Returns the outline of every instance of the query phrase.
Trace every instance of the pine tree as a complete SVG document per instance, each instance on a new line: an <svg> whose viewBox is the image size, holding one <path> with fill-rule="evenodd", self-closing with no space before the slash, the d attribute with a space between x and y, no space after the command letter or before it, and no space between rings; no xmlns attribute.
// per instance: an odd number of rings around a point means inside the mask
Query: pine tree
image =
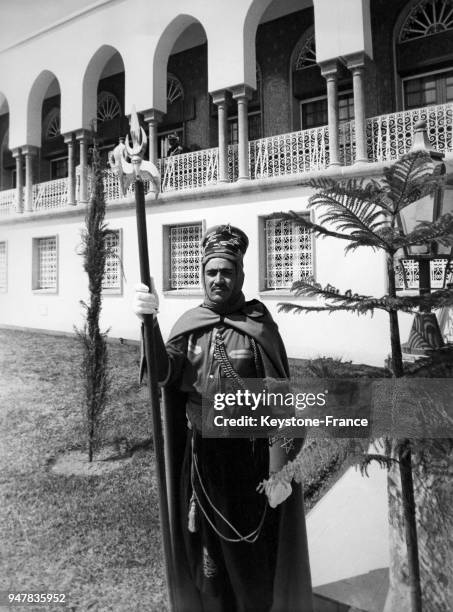
<svg viewBox="0 0 453 612"><path fill-rule="evenodd" d="M446 214L432 222L421 222L411 231L405 233L399 220L404 209L426 196L433 196L444 181L439 169L425 150L408 154L386 169L381 180L352 178L348 180L337 181L327 178L313 179L307 184L317 191L310 199L309 206L317 210L319 223L312 222L302 215L293 212L274 215L280 219L289 220L311 231L318 237L330 237L346 241L345 253L364 247L386 252L388 293L381 298L353 293L350 289L344 292L329 284L323 287L312 278L297 281L292 288L296 296L316 296L324 299L324 305L315 306L287 303L279 305L281 311L299 313L344 311L361 315L380 310L388 313L390 328L391 362L392 375L398 379L409 373L403 363L398 317L398 312L413 313L417 308L423 312L453 305L453 291L448 288L417 296L398 296L396 292L395 271L395 255L401 250L422 245L437 245L453 246L453 215ZM372 458L390 467L396 461L400 472L410 588L411 612L421 612L421 594L412 467L413 440L399 439L391 441L392 455L371 455L363 459L365 468ZM292 477L297 470L297 464L288 467L286 476ZM432 355L432 362L439 362L439 356ZM420 366L426 367L430 360L425 359ZM447 351L446 358L452 360L451 352ZM417 366L412 366L413 373Z"/></svg>
<svg viewBox="0 0 453 612"><path fill-rule="evenodd" d="M107 403L107 394L109 385L107 339L107 332L101 332L99 323L102 305L102 287L108 248L106 244L106 237L110 233L105 222L105 213L106 209L103 180L103 173L96 143L95 141L92 150L92 194L87 209L85 220L85 228L82 234L82 252L84 269L88 276L89 290L89 302L80 301L85 310L85 323L82 330L76 330L83 347L83 358L81 368L85 388L84 409L86 417L88 460L92 463L94 453L99 443L100 420Z"/></svg>

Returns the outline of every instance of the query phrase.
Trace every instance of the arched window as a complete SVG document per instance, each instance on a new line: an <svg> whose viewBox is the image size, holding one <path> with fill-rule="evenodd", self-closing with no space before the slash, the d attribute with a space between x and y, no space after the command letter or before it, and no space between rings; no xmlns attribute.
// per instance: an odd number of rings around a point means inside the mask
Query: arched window
<svg viewBox="0 0 453 612"><path fill-rule="evenodd" d="M396 62L398 79L401 85L402 97L402 105L405 110L415 109L433 105L442 105L453 101L453 70L446 65L451 65L451 59L447 62L446 50L453 48L453 0L424 0L407 4L405 12L400 19L395 35Z"/></svg>
<svg viewBox="0 0 453 612"><path fill-rule="evenodd" d="M414 39L428 36L453 29L453 0L423 0L414 5L414 6L407 16L399 33L399 42L403 42Z"/></svg>
<svg viewBox="0 0 453 612"><path fill-rule="evenodd" d="M178 100L184 98L184 92L181 83L178 78L173 75L169 74L167 77L167 102L169 106Z"/></svg>
<svg viewBox="0 0 453 612"><path fill-rule="evenodd" d="M53 107L49 112L46 117L44 122L45 126L44 137L45 140L51 140L60 136L60 109L57 107Z"/></svg>
<svg viewBox="0 0 453 612"><path fill-rule="evenodd" d="M97 118L98 122L104 122L109 121L121 115L121 107L119 102L115 95L109 92L101 91L98 96L97 114Z"/></svg>
<svg viewBox="0 0 453 612"><path fill-rule="evenodd" d="M315 35L313 29L310 29L306 35L301 40L298 46L300 45L300 49L296 51L294 63L294 71L298 71L316 65L316 50Z"/></svg>

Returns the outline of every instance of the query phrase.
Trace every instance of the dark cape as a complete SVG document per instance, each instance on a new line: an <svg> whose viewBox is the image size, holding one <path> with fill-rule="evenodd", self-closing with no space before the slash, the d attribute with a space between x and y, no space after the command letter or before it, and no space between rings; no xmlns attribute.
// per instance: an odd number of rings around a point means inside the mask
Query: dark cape
<svg viewBox="0 0 453 612"><path fill-rule="evenodd" d="M186 396L176 389L168 387L163 390L164 407L163 412L168 499L172 546L172 565L175 612L199 612L203 611L198 591L191 578L185 549L179 512L181 502L180 481L186 442L187 424L185 410ZM301 485L292 482L293 491L289 498L279 506L277 557L273 591L273 602L270 612L313 612L312 592L307 540ZM208 308L201 306L188 311L177 321L170 335L170 339L204 328L209 328L222 323L250 336L256 340L262 361L265 377L286 378L290 375L285 349L276 325L265 306L256 300L244 304L240 310L228 315L220 315Z"/></svg>

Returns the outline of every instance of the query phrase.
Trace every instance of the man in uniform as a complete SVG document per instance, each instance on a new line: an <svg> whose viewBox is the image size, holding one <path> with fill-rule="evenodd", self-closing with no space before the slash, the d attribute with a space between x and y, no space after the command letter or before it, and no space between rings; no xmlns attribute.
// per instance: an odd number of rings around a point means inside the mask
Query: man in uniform
<svg viewBox="0 0 453 612"><path fill-rule="evenodd" d="M277 480L274 476L301 446L296 444L292 455L287 455L286 450L278 440L271 445L267 439L202 438L202 398L222 388L222 380L227 379L240 389L244 379L269 378L288 378L289 370L285 349L275 323L264 305L256 300L246 301L242 292L244 278L243 257L248 246L247 236L239 229L226 224L207 230L202 242L202 279L205 296L203 304L185 313L176 323L165 346L155 318L155 336L159 381L163 387L167 418L173 419L170 459L170 508L173 538L177 539L178 590L183 591L183 612L312 612L311 586L301 486ZM134 310L138 316L158 313L158 297L141 284L135 294Z"/></svg>

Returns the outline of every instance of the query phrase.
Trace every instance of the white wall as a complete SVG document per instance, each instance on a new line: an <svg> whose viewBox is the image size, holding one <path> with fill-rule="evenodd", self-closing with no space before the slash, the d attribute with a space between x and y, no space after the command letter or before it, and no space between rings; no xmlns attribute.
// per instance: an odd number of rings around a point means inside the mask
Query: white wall
<svg viewBox="0 0 453 612"><path fill-rule="evenodd" d="M315 587L367 573L373 570L389 567L389 539L387 489L387 471L372 463L369 469L370 478L362 477L359 471L351 467L343 476L328 492L307 516L307 529L310 563L313 585Z"/></svg>
<svg viewBox="0 0 453 612"><path fill-rule="evenodd" d="M291 210L304 211L310 191L299 187L276 191L244 193L233 187L220 198L192 199L176 202L174 197L148 203L148 230L151 265L158 291L162 293L162 257L163 245L162 226L204 220L206 227L227 221L240 226L249 236L250 246L245 258L246 279L244 289L247 298L260 297L277 321L291 357L340 356L354 361L382 365L389 351L387 318L377 313L374 317L345 314L311 314L301 315L277 313L277 302L292 301L313 305L317 300L297 298L276 292L259 292L260 263L258 253L258 217L274 212ZM77 208L40 218L39 212L25 218L17 215L15 223L7 222L0 225L0 240L8 241L8 292L0 295L0 324L4 324L70 332L81 323L80 299L86 299L87 283L81 259L77 254L84 215ZM345 257L342 242L330 239L318 240L315 245L315 269L317 279L323 286L329 282L342 290L350 289L354 292L381 295L385 292L384 263L381 256L364 249ZM111 229L123 229L124 289L122 295L105 295L102 322L104 328L111 327L110 335L115 337L138 338L138 325L130 306L133 287L139 280L139 271L134 210L131 203L128 207L109 204L108 221ZM59 250L59 286L57 294L37 294L31 291L32 238L58 234ZM201 295L190 296L173 293L161 296L160 321L164 335L168 334L177 317L189 308L201 303ZM409 317L403 328L402 339L406 340Z"/></svg>

